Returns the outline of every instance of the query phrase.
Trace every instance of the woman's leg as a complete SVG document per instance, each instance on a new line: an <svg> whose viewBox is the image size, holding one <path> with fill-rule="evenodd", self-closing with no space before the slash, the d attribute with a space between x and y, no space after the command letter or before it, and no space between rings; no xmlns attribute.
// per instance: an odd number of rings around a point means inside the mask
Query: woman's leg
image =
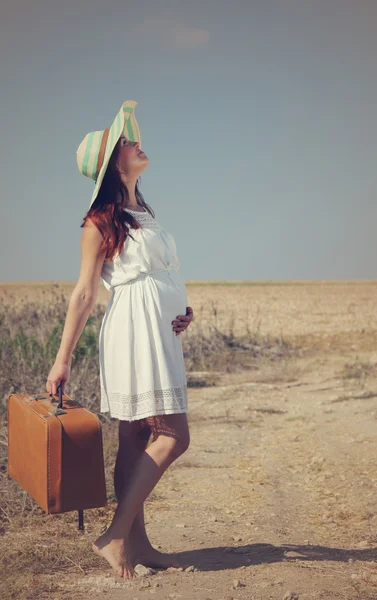
<svg viewBox="0 0 377 600"><path fill-rule="evenodd" d="M181 455L189 447L190 439L186 412L181 414L163 415L149 418L154 428L154 440L142 453L133 470L129 481L115 511L112 522L107 531L94 542L93 548L96 552L107 559L117 574L126 578L132 578L134 574L129 541L129 537L133 522L143 503L169 465Z"/></svg>
<svg viewBox="0 0 377 600"><path fill-rule="evenodd" d="M154 548L148 538L145 528L144 503L135 518L130 533L129 538L132 550L133 565L140 564L154 568L183 567L186 566L185 562L171 554L161 552ZM152 435L152 441L156 440L160 434L172 437L176 434L173 427L166 421L163 416L158 415L151 417L147 417L140 422L144 430L147 428Z"/></svg>
<svg viewBox="0 0 377 600"><path fill-rule="evenodd" d="M118 502L124 493L136 464L141 455L147 447L152 431L150 426L146 419L132 421L126 421L120 420L118 430L119 445L116 460L114 471L114 484L115 494ZM147 554L153 547L148 538L145 527L144 507L143 503L133 522L129 535L129 539L132 550L132 555L140 557Z"/></svg>

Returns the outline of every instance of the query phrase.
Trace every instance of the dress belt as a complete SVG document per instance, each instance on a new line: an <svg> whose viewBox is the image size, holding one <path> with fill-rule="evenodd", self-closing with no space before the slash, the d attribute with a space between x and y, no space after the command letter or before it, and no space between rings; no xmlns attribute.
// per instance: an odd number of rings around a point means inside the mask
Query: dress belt
<svg viewBox="0 0 377 600"><path fill-rule="evenodd" d="M180 287L178 286L177 285L173 278L171 274L171 270L172 271L178 272L176 271L178 270L172 267L168 267L170 268L163 268L155 269L152 271L146 273L142 272L136 277L121 284L117 285L114 289L121 286L131 284L136 281L140 278L144 278L149 276L153 276L154 273L166 271L170 279L170 280L178 291L181 291Z"/></svg>
<svg viewBox="0 0 377 600"><path fill-rule="evenodd" d="M171 274L171 271L173 271L177 272L177 270L172 267L168 267L170 268L164 268L156 269L147 273L141 273L140 275L150 276L157 272L161 272L166 271L171 281L177 290L180 291L180 289L177 285L173 278Z"/></svg>

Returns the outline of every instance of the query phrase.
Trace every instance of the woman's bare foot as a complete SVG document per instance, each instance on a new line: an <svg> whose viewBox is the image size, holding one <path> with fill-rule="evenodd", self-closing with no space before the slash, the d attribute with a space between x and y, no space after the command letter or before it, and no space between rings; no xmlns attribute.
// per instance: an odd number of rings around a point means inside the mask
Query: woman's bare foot
<svg viewBox="0 0 377 600"><path fill-rule="evenodd" d="M152 547L133 549L132 556L132 561L134 565L139 564L153 568L162 568L175 567L177 568L182 567L184 568L188 566L184 561L170 554L160 552Z"/></svg>
<svg viewBox="0 0 377 600"><path fill-rule="evenodd" d="M135 574L130 549L127 543L124 539L112 539L105 533L97 538L92 545L93 551L98 555L106 559L113 569L115 575L124 579L133 579Z"/></svg>

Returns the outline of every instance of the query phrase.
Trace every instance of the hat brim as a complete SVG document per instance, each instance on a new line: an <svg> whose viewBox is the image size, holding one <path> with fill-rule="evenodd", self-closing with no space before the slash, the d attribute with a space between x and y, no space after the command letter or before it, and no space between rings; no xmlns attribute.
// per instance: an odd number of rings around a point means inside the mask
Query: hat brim
<svg viewBox="0 0 377 600"><path fill-rule="evenodd" d="M122 105L111 126L109 132L105 150L103 162L96 181L89 207L93 204L97 196L105 174L112 153L121 135L123 134L131 141L138 142L141 150L141 139L139 127L135 117L134 111L137 104L136 101L125 101Z"/></svg>

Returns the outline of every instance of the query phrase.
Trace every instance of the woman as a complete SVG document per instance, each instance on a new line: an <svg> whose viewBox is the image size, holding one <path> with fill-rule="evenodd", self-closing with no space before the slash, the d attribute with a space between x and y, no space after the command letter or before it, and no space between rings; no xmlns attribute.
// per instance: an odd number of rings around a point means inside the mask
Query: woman
<svg viewBox="0 0 377 600"><path fill-rule="evenodd" d="M128 101L123 103L111 127L87 134L77 149L77 161L81 173L92 178L96 182L89 209L82 223L81 267L78 281L71 296L60 347L46 383L47 392L56 395L59 382L63 390L69 379L71 356L95 302L100 278L111 294L101 326L99 344L101 411L119 419L119 445L114 474L114 486L118 504L109 528L92 545L93 550L108 561L117 575L125 579L134 578L134 566L138 563L154 567L184 566L180 561L153 548L146 534L143 503L169 465L189 448L190 438L187 417L187 384L180 333L186 329L193 319L193 311L187 304L186 288L179 274L179 264L174 237L160 226L138 188L138 178L150 161L141 148L140 132L134 113L136 102ZM152 443L147 446L152 432Z"/></svg>

